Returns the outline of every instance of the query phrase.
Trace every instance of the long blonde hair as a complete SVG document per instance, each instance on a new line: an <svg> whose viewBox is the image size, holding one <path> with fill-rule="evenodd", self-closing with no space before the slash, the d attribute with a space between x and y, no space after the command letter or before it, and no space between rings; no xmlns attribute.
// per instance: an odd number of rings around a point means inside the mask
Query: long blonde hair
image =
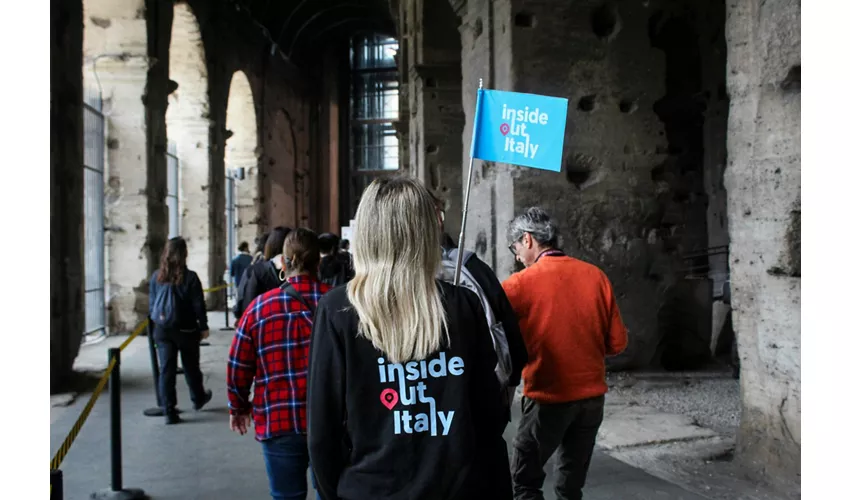
<svg viewBox="0 0 850 500"><path fill-rule="evenodd" d="M375 179L363 193L356 215L356 223L351 244L356 274L347 287L348 298L359 316L359 334L371 341L375 348L385 353L390 362L395 363L424 359L439 349L446 325L446 315L436 281L441 265L440 231L436 208L427 190L418 180L405 176Z"/></svg>

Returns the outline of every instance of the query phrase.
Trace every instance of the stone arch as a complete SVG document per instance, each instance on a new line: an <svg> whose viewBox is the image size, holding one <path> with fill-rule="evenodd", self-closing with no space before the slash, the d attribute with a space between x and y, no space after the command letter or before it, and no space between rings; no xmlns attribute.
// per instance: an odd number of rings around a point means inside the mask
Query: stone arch
<svg viewBox="0 0 850 500"><path fill-rule="evenodd" d="M189 251L188 266L197 272L204 286L211 286L214 277L209 276L210 264L209 165L209 111L207 70L204 47L197 19L188 3L175 3L169 58L169 76L173 90L168 97L168 108L166 114L166 127L169 143L175 144L179 165L178 199L180 227L180 234L186 239Z"/></svg>
<svg viewBox="0 0 850 500"><path fill-rule="evenodd" d="M231 79L227 103L226 124L228 138L226 142L224 161L226 169L244 169L244 179L236 180L236 240L232 245L237 245L242 241L247 241L252 244L258 232L258 212L257 207L259 195L258 190L258 143L256 114L253 94L249 80L243 71L235 71Z"/></svg>

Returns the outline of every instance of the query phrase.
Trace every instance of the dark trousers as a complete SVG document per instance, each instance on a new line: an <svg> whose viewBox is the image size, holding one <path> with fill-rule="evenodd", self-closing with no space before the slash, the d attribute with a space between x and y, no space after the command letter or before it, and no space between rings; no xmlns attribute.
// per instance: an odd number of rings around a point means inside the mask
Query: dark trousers
<svg viewBox="0 0 850 500"><path fill-rule="evenodd" d="M203 376L199 366L200 360L200 332L184 332L177 330L166 330L156 327L154 333L154 338L156 342L160 366L159 390L160 394L160 405L167 414L174 414L177 406L176 379L178 360L178 353L180 354L186 382L189 388L192 402L196 404L202 403L205 398L205 392L203 384Z"/></svg>
<svg viewBox="0 0 850 500"><path fill-rule="evenodd" d="M275 500L304 500L307 496L307 483L306 476L309 466L309 458L306 435L294 434L270 438L261 442L269 480L271 497ZM314 475L312 479L314 489L317 488ZM315 498L319 500L318 490Z"/></svg>
<svg viewBox="0 0 850 500"><path fill-rule="evenodd" d="M542 488L545 477L543 466L557 450L557 459L555 493L558 500L580 500L596 439L597 432L603 420L604 396L566 403L542 404L525 397L521 400L522 414L514 446L514 454L511 465L515 500L543 500Z"/></svg>

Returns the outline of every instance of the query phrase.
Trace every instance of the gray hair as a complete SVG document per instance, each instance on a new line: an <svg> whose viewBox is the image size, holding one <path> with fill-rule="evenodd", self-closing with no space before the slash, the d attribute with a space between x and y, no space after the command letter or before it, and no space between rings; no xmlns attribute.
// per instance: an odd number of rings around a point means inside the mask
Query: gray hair
<svg viewBox="0 0 850 500"><path fill-rule="evenodd" d="M512 244L520 239L524 233L528 233L541 245L549 247L557 246L558 232L557 225L543 209L539 207L531 207L525 213L514 218L510 223L507 235L509 240L509 244Z"/></svg>

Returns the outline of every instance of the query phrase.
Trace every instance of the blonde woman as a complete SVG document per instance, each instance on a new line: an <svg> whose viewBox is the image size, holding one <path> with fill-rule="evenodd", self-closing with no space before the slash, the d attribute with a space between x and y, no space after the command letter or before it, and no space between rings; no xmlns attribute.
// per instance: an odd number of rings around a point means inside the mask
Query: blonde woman
<svg viewBox="0 0 850 500"><path fill-rule="evenodd" d="M493 474L509 474L507 465L493 469L492 448L502 437L500 388L493 369L496 359L484 312L475 293L439 282L436 278L441 265L440 222L430 195L422 184L404 176L376 180L365 190L356 214L357 223L351 245L357 275L345 286L330 291L319 304L312 335L308 390L308 449L322 499L511 499L510 481L494 480Z"/></svg>

